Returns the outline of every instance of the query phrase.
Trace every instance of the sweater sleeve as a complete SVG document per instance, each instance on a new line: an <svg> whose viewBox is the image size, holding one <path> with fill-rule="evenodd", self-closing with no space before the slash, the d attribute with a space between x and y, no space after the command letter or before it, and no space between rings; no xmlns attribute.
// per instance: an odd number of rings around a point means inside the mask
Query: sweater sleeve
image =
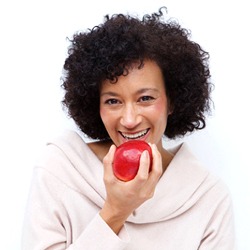
<svg viewBox="0 0 250 250"><path fill-rule="evenodd" d="M212 250L216 249L225 250L236 250L235 242L234 223L233 212L233 208L231 198L228 193L224 198L219 204L217 208L214 212L204 234L204 237L200 245L199 250Z"/></svg>
<svg viewBox="0 0 250 250"><path fill-rule="evenodd" d="M118 236L117 238L117 236L103 220L99 215L98 213L93 220L91 222L86 229L78 239L75 244L73 244L67 249L70 250L75 250L86 249L82 247L85 246L89 246L85 248L87 249L94 250L100 250L98 249L107 250L114 250L123 249L127 246L128 240L128 236L125 227L123 227Z"/></svg>
<svg viewBox="0 0 250 250"><path fill-rule="evenodd" d="M54 176L42 168L36 168L34 173L24 221L22 240L22 250L46 250L44 249L57 250L61 249L70 250L103 250L107 249L112 250L122 250L127 246L129 239L125 225L117 236L102 219L97 212L88 225L84 226L84 229L78 237L73 241L71 236L65 230L71 226L65 224L64 218L67 216L67 212L62 203L61 205L60 199L65 193L67 188Z"/></svg>

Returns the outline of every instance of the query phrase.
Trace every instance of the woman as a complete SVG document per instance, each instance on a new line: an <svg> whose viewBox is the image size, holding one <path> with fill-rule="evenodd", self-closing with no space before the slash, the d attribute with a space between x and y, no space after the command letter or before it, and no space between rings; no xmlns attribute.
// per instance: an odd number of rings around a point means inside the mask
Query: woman
<svg viewBox="0 0 250 250"><path fill-rule="evenodd" d="M65 91L63 103L82 132L95 140L90 143L85 143L80 133L69 131L63 135L48 142L43 156L34 169L34 177L27 209L23 238L23 249L118 249L166 249L170 250L219 249L234 249L233 219L231 200L227 189L221 181L209 173L194 157L185 143L173 149L163 148L163 137L175 138L205 127L205 113L209 111L211 85L208 64L209 55L196 43L190 40L190 33L171 20L164 20L163 8L156 13L139 18L121 14L105 17L104 23L88 31L74 35L64 67L65 74L62 86ZM149 173L149 156L146 150L141 156L139 171L133 180L126 182L118 180L113 173L112 164L116 147L129 140L142 140L151 144L153 155L152 169Z"/></svg>

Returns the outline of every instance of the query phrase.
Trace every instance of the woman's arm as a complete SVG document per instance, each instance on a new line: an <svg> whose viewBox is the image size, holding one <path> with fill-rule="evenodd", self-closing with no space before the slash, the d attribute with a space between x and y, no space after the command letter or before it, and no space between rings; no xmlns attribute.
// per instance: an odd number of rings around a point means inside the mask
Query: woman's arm
<svg viewBox="0 0 250 250"><path fill-rule="evenodd" d="M107 225L99 215L98 211L88 224L80 227L84 228L78 237L74 239L73 235L77 229L75 227L71 222L68 214L62 201L65 197L74 195L74 191L70 189L56 177L43 168L39 167L34 169L34 174L26 211L23 228L22 243L22 250L43 250L47 249L60 250L64 249L71 250L106 250L122 250L127 246L129 239L124 227L117 236ZM83 206L82 210L83 216L87 216L88 212Z"/></svg>
<svg viewBox="0 0 250 250"><path fill-rule="evenodd" d="M153 160L152 169L149 173L149 167L150 163L148 151L143 152L140 159L140 166L138 172L136 176L133 180L126 182L121 181L116 178L113 173L112 168L112 164L115 151L115 146L113 145L106 156L103 161L104 165L104 182L106 187L107 197L104 206L100 212L100 215L103 219L117 235L120 231L129 215L133 213L134 210L147 200L153 197L156 185L162 173L162 163L161 156L155 145L152 145Z"/></svg>

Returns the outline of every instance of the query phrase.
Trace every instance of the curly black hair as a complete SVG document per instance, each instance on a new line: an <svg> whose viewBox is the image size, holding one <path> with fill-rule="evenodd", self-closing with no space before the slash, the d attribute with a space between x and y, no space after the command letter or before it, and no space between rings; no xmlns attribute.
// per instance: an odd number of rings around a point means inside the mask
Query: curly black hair
<svg viewBox="0 0 250 250"><path fill-rule="evenodd" d="M206 126L205 115L210 109L211 102L210 97L211 90L210 73L208 64L209 56L208 52L203 50L200 45L190 40L191 32L186 29L181 27L177 21L165 18L167 12L165 7L161 7L158 12L150 15L145 15L141 18L124 14L106 15L102 24L84 32L79 32L74 34L68 49L68 56L65 61L64 66L64 74L62 87L65 91L64 99L61 101L68 112L69 117L73 119L82 132L91 138L95 139L104 140L110 139L101 119L99 110L100 100L99 90L102 82L107 79L111 80L115 84L119 76L128 74L128 70L137 61L142 68L144 60L152 60L161 68L164 78L166 90L166 94L170 101L173 112L169 115L167 126L164 133L168 138L172 139L183 136L188 132L192 132L197 129L202 129Z"/></svg>

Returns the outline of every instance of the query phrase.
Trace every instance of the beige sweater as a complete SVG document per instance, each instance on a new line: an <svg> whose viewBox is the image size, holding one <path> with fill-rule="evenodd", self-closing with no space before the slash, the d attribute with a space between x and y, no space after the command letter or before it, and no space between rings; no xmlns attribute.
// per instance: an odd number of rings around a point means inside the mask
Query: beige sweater
<svg viewBox="0 0 250 250"><path fill-rule="evenodd" d="M75 250L119 250L123 249L134 250L234 250L233 214L230 196L226 187L220 180L212 175L204 168L200 164L191 153L187 145L183 144L172 150L175 155L167 170L159 181L153 198L147 201L130 216L117 237L98 214L104 203L106 193L103 181L103 171L102 164L76 132L68 131L64 135L49 142L41 159L35 167L24 223L22 250L60 250L64 249Z"/></svg>

